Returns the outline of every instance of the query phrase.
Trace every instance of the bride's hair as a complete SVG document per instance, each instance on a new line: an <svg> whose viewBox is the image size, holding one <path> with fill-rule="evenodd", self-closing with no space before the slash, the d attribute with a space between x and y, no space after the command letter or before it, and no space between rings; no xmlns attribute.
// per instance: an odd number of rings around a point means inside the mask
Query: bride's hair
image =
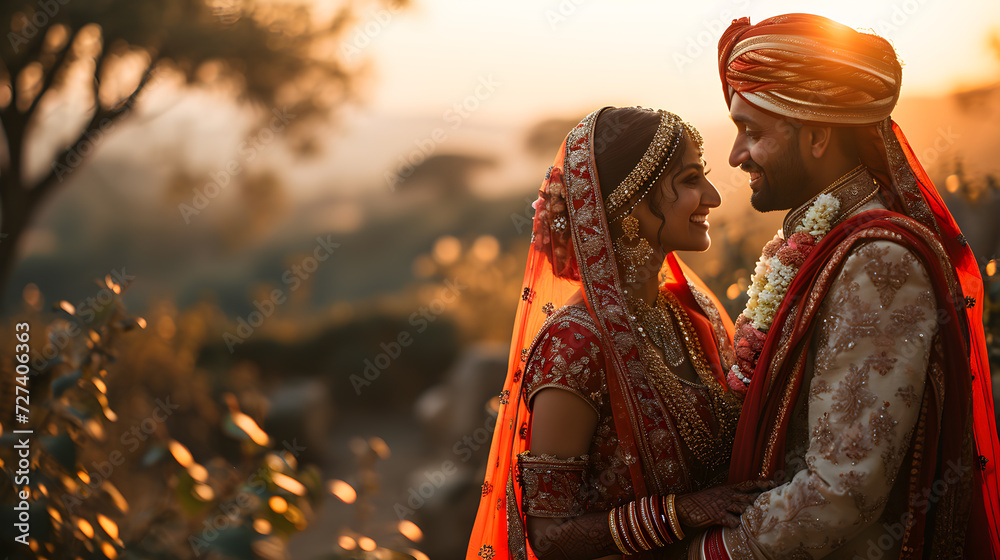
<svg viewBox="0 0 1000 560"><path fill-rule="evenodd" d="M599 183L602 196L605 200L628 175L644 155L656 132L661 118L659 113L632 107L606 109L599 115L595 126L594 139L594 149ZM687 142L682 142L672 156L670 161L661 178L670 178L679 161L683 159ZM661 195L661 189L652 189L648 194L650 211L663 222L665 218L658 209ZM635 196L641 196L642 189ZM675 199L677 194L674 188Z"/></svg>

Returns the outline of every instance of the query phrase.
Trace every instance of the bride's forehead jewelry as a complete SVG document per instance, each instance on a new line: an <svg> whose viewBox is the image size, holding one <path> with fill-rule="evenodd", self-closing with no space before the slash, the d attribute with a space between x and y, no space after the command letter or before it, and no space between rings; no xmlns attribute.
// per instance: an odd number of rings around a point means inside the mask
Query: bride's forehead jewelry
<svg viewBox="0 0 1000 560"><path fill-rule="evenodd" d="M642 190L642 193L622 215L628 215L638 202L642 200L663 173L676 151L685 130L701 152L703 141L700 133L689 124L683 121L675 114L659 109L660 121L656 132L644 155L628 175L605 200L606 212L611 216Z"/></svg>

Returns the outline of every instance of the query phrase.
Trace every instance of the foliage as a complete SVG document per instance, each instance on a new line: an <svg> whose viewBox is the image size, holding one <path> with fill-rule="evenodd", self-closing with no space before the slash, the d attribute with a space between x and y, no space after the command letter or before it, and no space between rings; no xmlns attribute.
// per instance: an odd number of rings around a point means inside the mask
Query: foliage
<svg viewBox="0 0 1000 560"><path fill-rule="evenodd" d="M61 301L56 318L29 311L9 324L29 323L32 375L24 383L32 398L27 423L14 424L3 418L0 458L5 476L0 487L0 510L7 512L0 533L1 547L15 558L114 558L127 553L130 558L285 558L288 537L306 528L323 493L323 481L315 466L299 467L296 457L303 448L294 440L277 442L260 428L256 419L241 410L239 398L228 392L215 399L206 375L191 366L211 314L199 309L173 319L168 312L158 311L148 320L128 316L121 300L122 287L108 276L98 295L80 309ZM29 490L30 549L14 542L13 508L23 487ZM27 486L14 479L18 466L15 429L31 429ZM0 397L13 403L17 387L12 357L0 363ZM251 390L240 393L250 410L260 409ZM13 342L12 326L1 337Z"/></svg>

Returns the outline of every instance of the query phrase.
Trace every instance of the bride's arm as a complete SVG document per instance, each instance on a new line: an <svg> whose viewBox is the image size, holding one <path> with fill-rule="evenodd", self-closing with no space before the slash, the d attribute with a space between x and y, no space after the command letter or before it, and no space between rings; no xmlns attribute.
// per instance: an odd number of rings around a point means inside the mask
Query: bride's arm
<svg viewBox="0 0 1000 560"><path fill-rule="evenodd" d="M539 391L533 398L533 414L531 430L531 452L534 457L552 456L558 460L566 460L587 454L595 431L598 419L594 408L580 397L570 391L547 388ZM618 553L609 529L607 512L597 512L567 518L545 517L527 514L526 528L528 539L536 556L542 560L557 559L589 559Z"/></svg>

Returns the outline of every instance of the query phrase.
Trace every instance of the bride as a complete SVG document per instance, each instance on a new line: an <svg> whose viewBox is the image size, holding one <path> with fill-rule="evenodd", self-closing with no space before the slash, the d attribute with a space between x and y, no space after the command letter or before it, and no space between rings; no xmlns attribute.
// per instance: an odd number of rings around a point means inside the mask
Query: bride
<svg viewBox="0 0 1000 560"><path fill-rule="evenodd" d="M734 360L732 324L713 296L673 251L705 251L710 245L708 215L722 200L705 174L700 133L670 112L636 108L605 108L590 114L568 134L540 189L520 304L516 315L510 360L478 512L467 557L486 560L548 558L684 557L692 536L714 525L732 525L766 483L714 486L725 478L740 401L726 389L724 374Z"/></svg>

